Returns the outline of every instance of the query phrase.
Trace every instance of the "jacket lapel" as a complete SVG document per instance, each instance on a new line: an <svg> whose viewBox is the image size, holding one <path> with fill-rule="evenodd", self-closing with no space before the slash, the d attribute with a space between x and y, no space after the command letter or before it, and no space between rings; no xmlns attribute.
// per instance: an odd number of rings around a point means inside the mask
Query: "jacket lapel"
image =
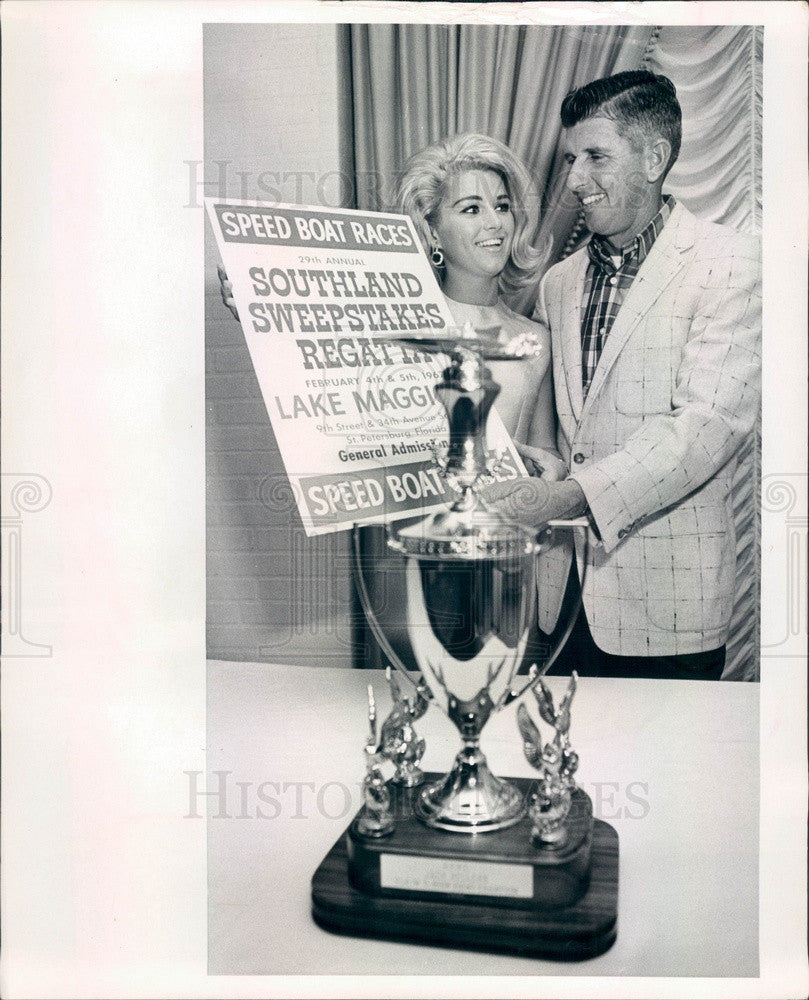
<svg viewBox="0 0 809 1000"><path fill-rule="evenodd" d="M589 257L586 250L571 258L571 265L566 271L558 302L560 313L560 321L558 327L560 334L562 362L570 405L576 421L580 420L583 404L582 375L581 320L582 300Z"/></svg>
<svg viewBox="0 0 809 1000"><path fill-rule="evenodd" d="M678 203L662 232L656 240L627 293L605 344L581 412L583 417L602 387L610 370L616 361L632 332L685 263L685 254L693 245L695 237L694 226L695 218Z"/></svg>

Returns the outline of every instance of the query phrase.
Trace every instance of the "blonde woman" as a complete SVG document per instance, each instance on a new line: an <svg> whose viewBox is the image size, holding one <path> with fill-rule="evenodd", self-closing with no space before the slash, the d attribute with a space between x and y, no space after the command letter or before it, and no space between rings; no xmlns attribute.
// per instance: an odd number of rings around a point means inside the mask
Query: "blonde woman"
<svg viewBox="0 0 809 1000"><path fill-rule="evenodd" d="M530 177L524 165L505 145L490 137L474 133L451 136L416 153L406 163L399 181L396 210L413 218L456 324L484 328L501 327L500 339L508 342L529 336L538 338L543 351L532 362L499 362L489 365L502 390L495 405L532 471L554 480L563 477L567 469L556 452L549 335L546 329L513 311L502 296L538 282L547 254L532 247L529 241L537 226L536 198L532 197ZM520 404L523 397L531 402L520 422ZM528 440L529 429L535 446L530 448L518 442Z"/></svg>

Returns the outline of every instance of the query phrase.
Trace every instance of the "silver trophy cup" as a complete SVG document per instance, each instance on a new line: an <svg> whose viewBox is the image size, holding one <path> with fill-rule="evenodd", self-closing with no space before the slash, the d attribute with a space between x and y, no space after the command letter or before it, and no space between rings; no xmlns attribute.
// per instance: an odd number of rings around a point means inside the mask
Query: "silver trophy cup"
<svg viewBox="0 0 809 1000"><path fill-rule="evenodd" d="M449 445L436 459L446 482L459 493L450 507L403 528L389 527L388 546L405 558L407 632L414 658L435 703L448 715L460 733L462 746L448 775L418 791L413 801L417 817L430 826L457 832L487 832L511 826L526 813L525 797L512 784L493 775L480 746L481 733L490 716L521 696L536 679L536 671L514 691L515 676L524 658L530 622L536 613L535 560L542 546L536 530L507 517L485 502L479 490L496 475L499 459L486 446L486 420L499 389L484 361L526 357L536 352L536 345L524 338L516 345L502 345L495 332L466 329L457 336L415 336L406 340L411 346L448 355L450 362L434 391L446 410L449 426ZM410 676L376 620L360 572L358 582L359 595L374 635L391 662ZM556 650L567 638L575 613ZM543 666L546 671L556 655L555 651Z"/></svg>

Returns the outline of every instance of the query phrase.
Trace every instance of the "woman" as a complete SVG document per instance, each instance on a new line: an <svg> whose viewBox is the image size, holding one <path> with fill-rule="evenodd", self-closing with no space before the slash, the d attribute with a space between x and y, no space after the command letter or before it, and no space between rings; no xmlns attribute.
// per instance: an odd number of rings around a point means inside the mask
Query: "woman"
<svg viewBox="0 0 809 1000"><path fill-rule="evenodd" d="M499 362L489 365L502 390L495 405L507 429L518 441L530 438L543 446L532 448L518 443L519 450L534 472L553 479L563 477L567 470L556 452L548 331L510 309L501 296L537 282L546 254L532 247L528 241L538 222L530 193L530 178L524 165L504 144L484 135L469 133L444 139L416 153L407 162L399 182L396 210L413 218L456 324L482 328L501 327L500 339L507 343L527 337L538 338L543 351L532 362ZM520 403L523 397L531 403L520 420Z"/></svg>

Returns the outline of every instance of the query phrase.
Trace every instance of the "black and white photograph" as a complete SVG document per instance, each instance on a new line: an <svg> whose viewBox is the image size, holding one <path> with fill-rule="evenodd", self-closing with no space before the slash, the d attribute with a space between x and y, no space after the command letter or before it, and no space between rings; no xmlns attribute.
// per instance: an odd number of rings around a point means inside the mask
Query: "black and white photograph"
<svg viewBox="0 0 809 1000"><path fill-rule="evenodd" d="M792 3L609 4L392 3L118 4L4 4L4 85L3 534L4 872L4 996L789 996L806 985L806 186L805 169L805 13Z"/></svg>
<svg viewBox="0 0 809 1000"><path fill-rule="evenodd" d="M758 975L758 772L762 26L571 26L419 24L209 25L204 29L205 189L208 196L411 214L456 322L539 339L539 358L494 362L503 384L494 403L535 476L482 488L479 496L539 532L552 520L589 515L589 527L558 529L540 554L529 610L488 608L479 623L473 606L496 600L490 573L518 576L520 567L468 569L450 560L420 585L425 621L381 540L344 531L307 539L289 491L276 488L284 467L274 440L272 394L264 403L216 249L206 259L207 540L209 757L204 792L217 806L209 816L209 971L271 972L399 970L523 974L580 956L594 972L668 976ZM324 936L293 889L357 811L368 809L362 762L364 691L371 680L379 701L380 773L387 781L397 753L440 773L453 763L452 729L433 717L483 693L495 706L477 714L475 734L515 777L531 778L515 716L500 691L532 688L517 672L527 652L511 618L527 630L535 621L536 662L561 645L548 674L580 676L572 711L581 771L568 777L598 821L583 872L573 875L571 843L557 850L561 873L578 884L562 903L536 872L530 907L507 886L492 900L465 901L481 887L446 876L445 894L405 888L356 891L366 873L347 859L313 904L317 923L356 938ZM464 837L496 858L511 817L482 770L486 753L424 819L450 835L409 848L410 831L386 833L369 866L405 858L417 871L434 843L465 851ZM426 680L432 704L421 725L425 750L397 744L418 679ZM413 645L391 662L412 662L415 672L391 693L380 670L392 656L374 651L367 610L384 643ZM320 735L297 746L288 706L302 690ZM334 69L307 87L313 50ZM352 561L365 570L369 609L360 601ZM510 840L501 861L531 866L531 851L511 852ZM260 246L252 259L272 273L273 247ZM467 514L455 531L493 531ZM411 548L404 559L427 573L425 553ZM529 789L518 802L530 841ZM549 791L554 766L534 761ZM564 698L564 683L554 677L547 695ZM194 776L190 796L201 803L202 776ZM369 942L368 937L413 942L415 947ZM577 537L577 569L566 536ZM443 531L428 517L422 532ZM282 916L268 932L266 914Z"/></svg>

